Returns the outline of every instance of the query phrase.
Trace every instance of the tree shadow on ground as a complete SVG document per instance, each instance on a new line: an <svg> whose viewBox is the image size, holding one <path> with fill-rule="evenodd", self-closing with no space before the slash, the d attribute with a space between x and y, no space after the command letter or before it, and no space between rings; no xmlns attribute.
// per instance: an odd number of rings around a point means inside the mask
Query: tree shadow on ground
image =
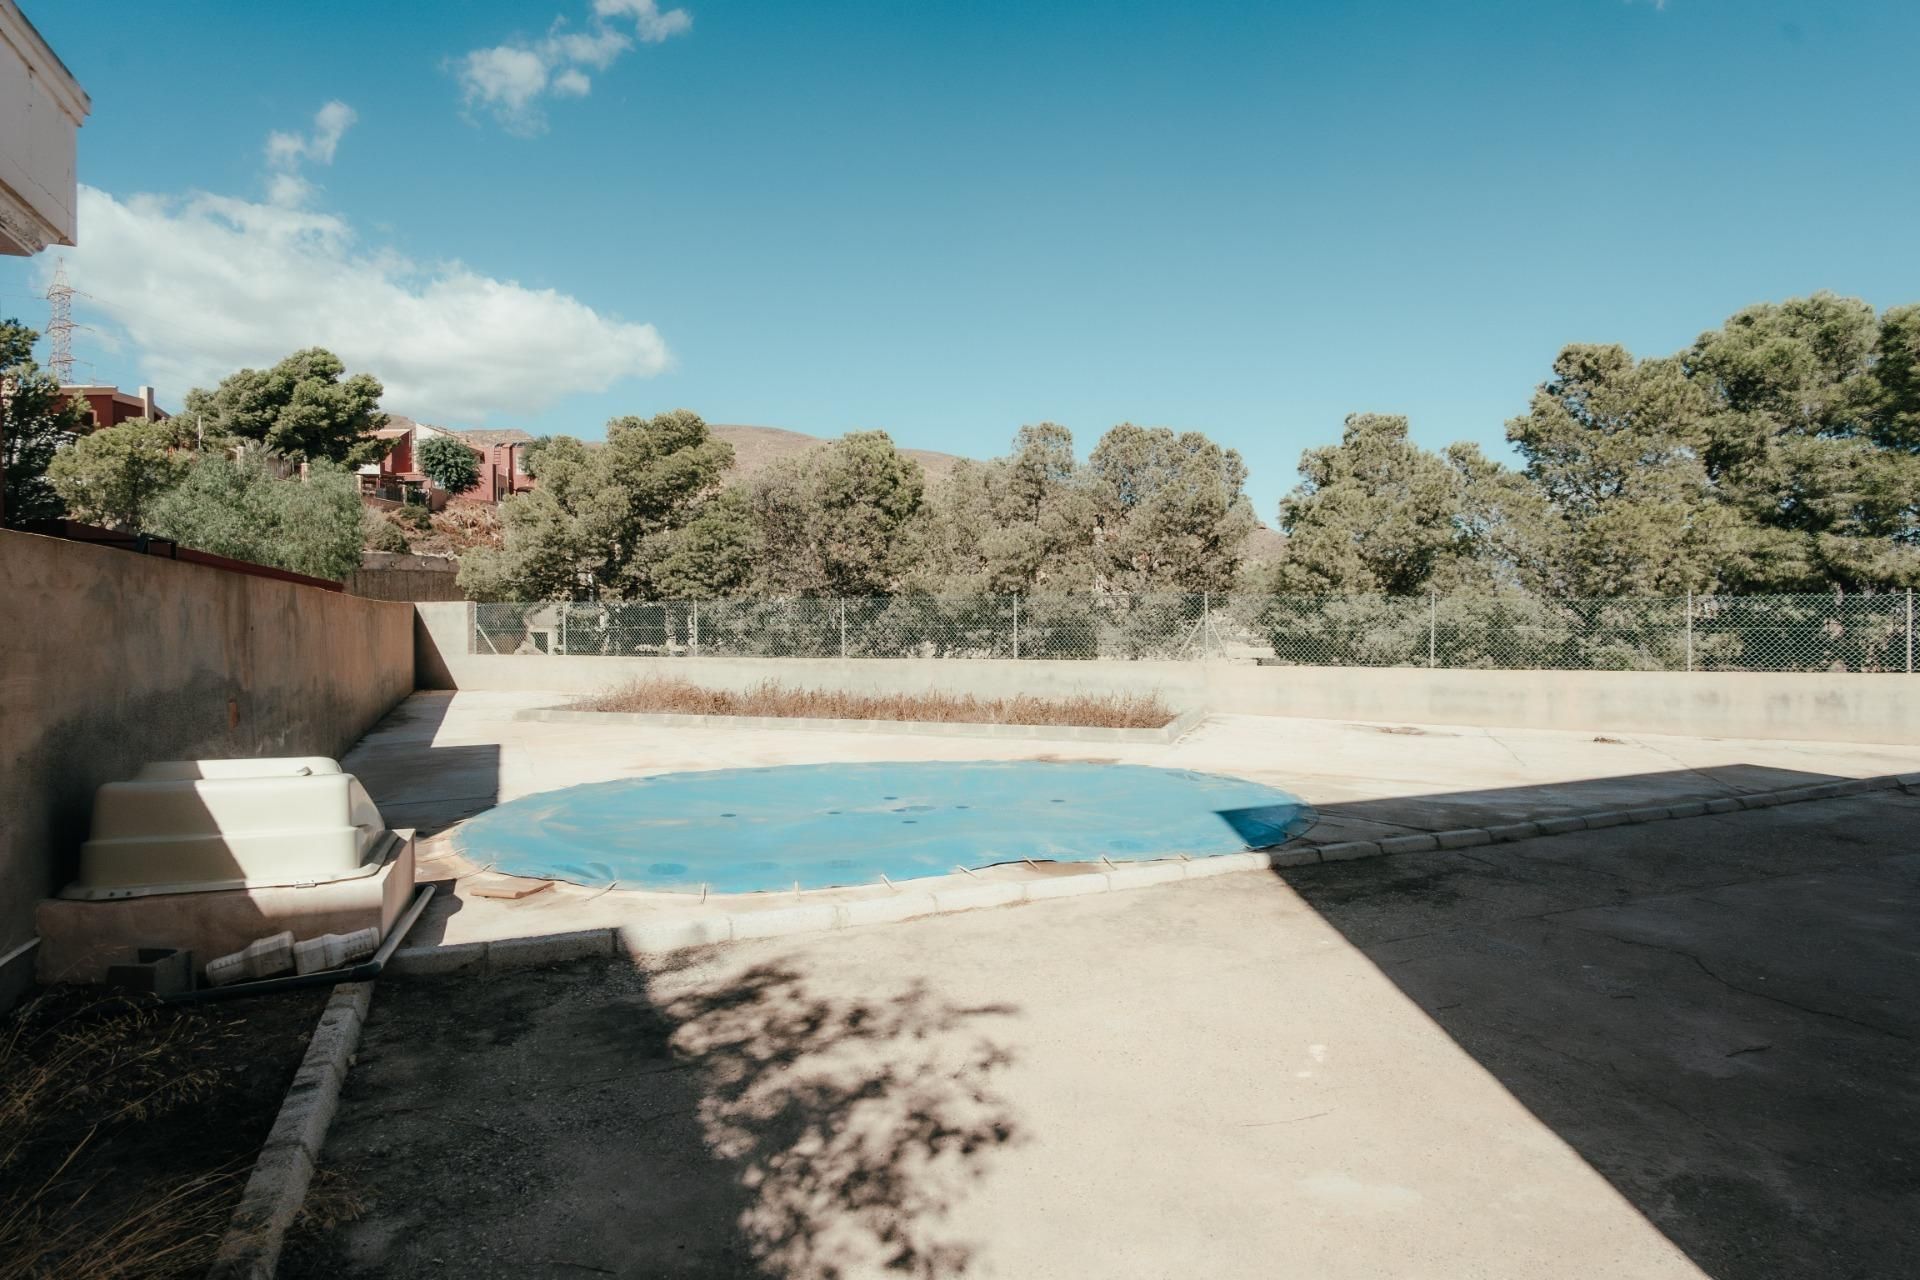
<svg viewBox="0 0 1920 1280"><path fill-rule="evenodd" d="M705 1084L700 1113L712 1151L737 1171L738 1185L750 1195L737 1223L753 1255L769 1273L786 1277L832 1277L879 1267L906 1275L930 1277L962 1275L971 1259L970 1245L941 1235L941 1220L994 1151L1017 1140L1017 1125L989 1082L1011 1057L983 1033L944 1048L947 1038L963 1025L1016 1012L1007 1005L962 1007L943 1002L918 981L887 999L825 997L810 990L798 973L777 964L759 964L717 986L700 986L665 1000L662 1011L677 1025L672 1044L700 1065Z"/></svg>
<svg viewBox="0 0 1920 1280"><path fill-rule="evenodd" d="M778 960L745 967L684 957L649 967L587 962L491 977L382 983L323 1163L358 1187L370 1205L363 1220L294 1241L281 1270L289 1278L458 1273L483 1276L780 1277L821 1280L882 1272L933 1279L964 1275L974 1248L942 1229L948 1212L998 1151L1019 1141L1019 1126L992 1081L1010 1059L991 1037L991 1021L1018 1012L1006 1006L956 1006L920 985L890 984L878 974L864 992L826 991Z"/></svg>

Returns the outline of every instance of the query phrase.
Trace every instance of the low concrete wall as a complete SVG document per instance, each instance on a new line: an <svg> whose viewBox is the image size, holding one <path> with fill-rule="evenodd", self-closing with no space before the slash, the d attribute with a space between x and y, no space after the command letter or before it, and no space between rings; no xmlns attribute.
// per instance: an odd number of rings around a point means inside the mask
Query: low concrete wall
<svg viewBox="0 0 1920 1280"><path fill-rule="evenodd" d="M404 604L373 601L276 580L14 531L0 531L0 601L5 601L6 625L0 629L0 750L0 958L31 941L35 903L71 876L79 844L86 838L93 790L103 782L128 777L148 759L341 753L413 688L412 609Z"/></svg>
<svg viewBox="0 0 1920 1280"><path fill-rule="evenodd" d="M1157 690L1179 709L1343 720L1920 745L1920 676L1804 673L1665 673L1254 666L1221 662L1173 662L728 658L633 658L471 655L469 605L418 604L421 687L587 693L650 674L670 674L715 688L740 689L769 678L810 687L888 692L939 689L989 695Z"/></svg>

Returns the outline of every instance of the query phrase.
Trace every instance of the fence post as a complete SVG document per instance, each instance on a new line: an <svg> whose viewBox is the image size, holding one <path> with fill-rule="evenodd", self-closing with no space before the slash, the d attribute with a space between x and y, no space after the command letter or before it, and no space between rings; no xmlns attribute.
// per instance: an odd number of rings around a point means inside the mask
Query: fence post
<svg viewBox="0 0 1920 1280"><path fill-rule="evenodd" d="M568 615L570 611L569 606L563 602L560 606L559 651L564 655L567 651L567 631Z"/></svg>
<svg viewBox="0 0 1920 1280"><path fill-rule="evenodd" d="M1012 657L1017 660L1020 655L1019 609L1020 603L1020 598L1016 593L1012 598Z"/></svg>
<svg viewBox="0 0 1920 1280"><path fill-rule="evenodd" d="M847 643L845 598L839 598L838 603L840 656L843 660L847 657Z"/></svg>
<svg viewBox="0 0 1920 1280"><path fill-rule="evenodd" d="M1687 594L1685 631L1686 639L1686 671L1692 672L1694 663L1693 642L1693 593L1690 589Z"/></svg>
<svg viewBox="0 0 1920 1280"><path fill-rule="evenodd" d="M1906 594L1906 672L1911 675L1914 671L1914 592L1910 587Z"/></svg>
<svg viewBox="0 0 1920 1280"><path fill-rule="evenodd" d="M1430 590L1429 666L1430 670L1437 666L1437 591Z"/></svg>
<svg viewBox="0 0 1920 1280"><path fill-rule="evenodd" d="M691 648L692 656L699 657L699 602L696 598L691 604Z"/></svg>
<svg viewBox="0 0 1920 1280"><path fill-rule="evenodd" d="M1203 661L1210 656L1211 638L1212 631L1210 617L1210 591L1203 591L1203 617L1200 637Z"/></svg>

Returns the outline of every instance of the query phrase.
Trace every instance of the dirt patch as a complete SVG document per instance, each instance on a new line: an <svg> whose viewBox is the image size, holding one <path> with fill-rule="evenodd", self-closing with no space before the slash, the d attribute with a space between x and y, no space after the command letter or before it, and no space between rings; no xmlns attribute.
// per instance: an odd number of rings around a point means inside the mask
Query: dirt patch
<svg viewBox="0 0 1920 1280"><path fill-rule="evenodd" d="M52 988L0 1019L0 1280L82 1275L100 1279L204 1275L329 993L321 988L196 1007L160 1006L102 994L97 988Z"/></svg>
<svg viewBox="0 0 1920 1280"><path fill-rule="evenodd" d="M863 694L836 690L795 688L768 680L741 692L706 688L678 678L651 677L635 681L574 705L572 709L589 711L767 717L1124 728L1162 728L1173 720L1176 713L1156 694L1071 695L1054 699L1023 695L1007 698L988 698L937 691L903 694Z"/></svg>
<svg viewBox="0 0 1920 1280"><path fill-rule="evenodd" d="M692 956L641 967L596 960L469 981L407 978L381 990L324 1153L324 1166L366 1193L367 1215L339 1230L295 1234L280 1265L282 1280L344 1280L387 1276L793 1278L897 1275L949 1279L966 1273L971 1240L951 1232L946 1213L1022 1132L997 1089L1011 1059L995 1038L1018 1010L1009 1004L952 1002L921 982L874 975L856 992L819 984L787 960L766 957L717 978ZM494 1038L489 1027L531 1022L530 1033Z"/></svg>

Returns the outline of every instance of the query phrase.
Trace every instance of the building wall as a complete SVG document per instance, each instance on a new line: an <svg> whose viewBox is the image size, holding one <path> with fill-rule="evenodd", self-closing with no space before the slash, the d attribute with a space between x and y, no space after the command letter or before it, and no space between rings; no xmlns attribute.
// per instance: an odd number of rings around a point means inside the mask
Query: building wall
<svg viewBox="0 0 1920 1280"><path fill-rule="evenodd" d="M893 692L939 689L990 696L1157 690L1179 709L1345 720L1742 738L1920 744L1920 675L1793 673L1647 673L1592 671L1514 671L1245 665L1225 662L1181 662L524 656L470 654L470 606L461 604L420 604L421 687L590 693L639 677L661 673L718 688L741 689L768 678L810 687Z"/></svg>
<svg viewBox="0 0 1920 1280"><path fill-rule="evenodd" d="M62 387L62 391L83 399L92 416L92 427L107 428L144 416L154 420L164 420L171 416L152 403L152 387L143 387L139 396L130 395L112 387L74 386Z"/></svg>
<svg viewBox="0 0 1920 1280"><path fill-rule="evenodd" d="M527 491L534 487L535 481L518 468L522 465L519 452L524 446L518 443L502 443L477 448L480 455L480 480L469 496L490 503L497 503L516 493Z"/></svg>
<svg viewBox="0 0 1920 1280"><path fill-rule="evenodd" d="M18 950L32 938L34 903L72 876L79 846L86 837L93 790L153 759L341 753L413 688L412 609L256 576L14 531L0 531L0 599L6 602L7 625L0 629L0 936L0 1005L12 995L5 986L32 966Z"/></svg>
<svg viewBox="0 0 1920 1280"><path fill-rule="evenodd" d="M74 244L77 220L76 132L91 110L87 95L11 0L0 0L0 253L29 256L52 244Z"/></svg>

